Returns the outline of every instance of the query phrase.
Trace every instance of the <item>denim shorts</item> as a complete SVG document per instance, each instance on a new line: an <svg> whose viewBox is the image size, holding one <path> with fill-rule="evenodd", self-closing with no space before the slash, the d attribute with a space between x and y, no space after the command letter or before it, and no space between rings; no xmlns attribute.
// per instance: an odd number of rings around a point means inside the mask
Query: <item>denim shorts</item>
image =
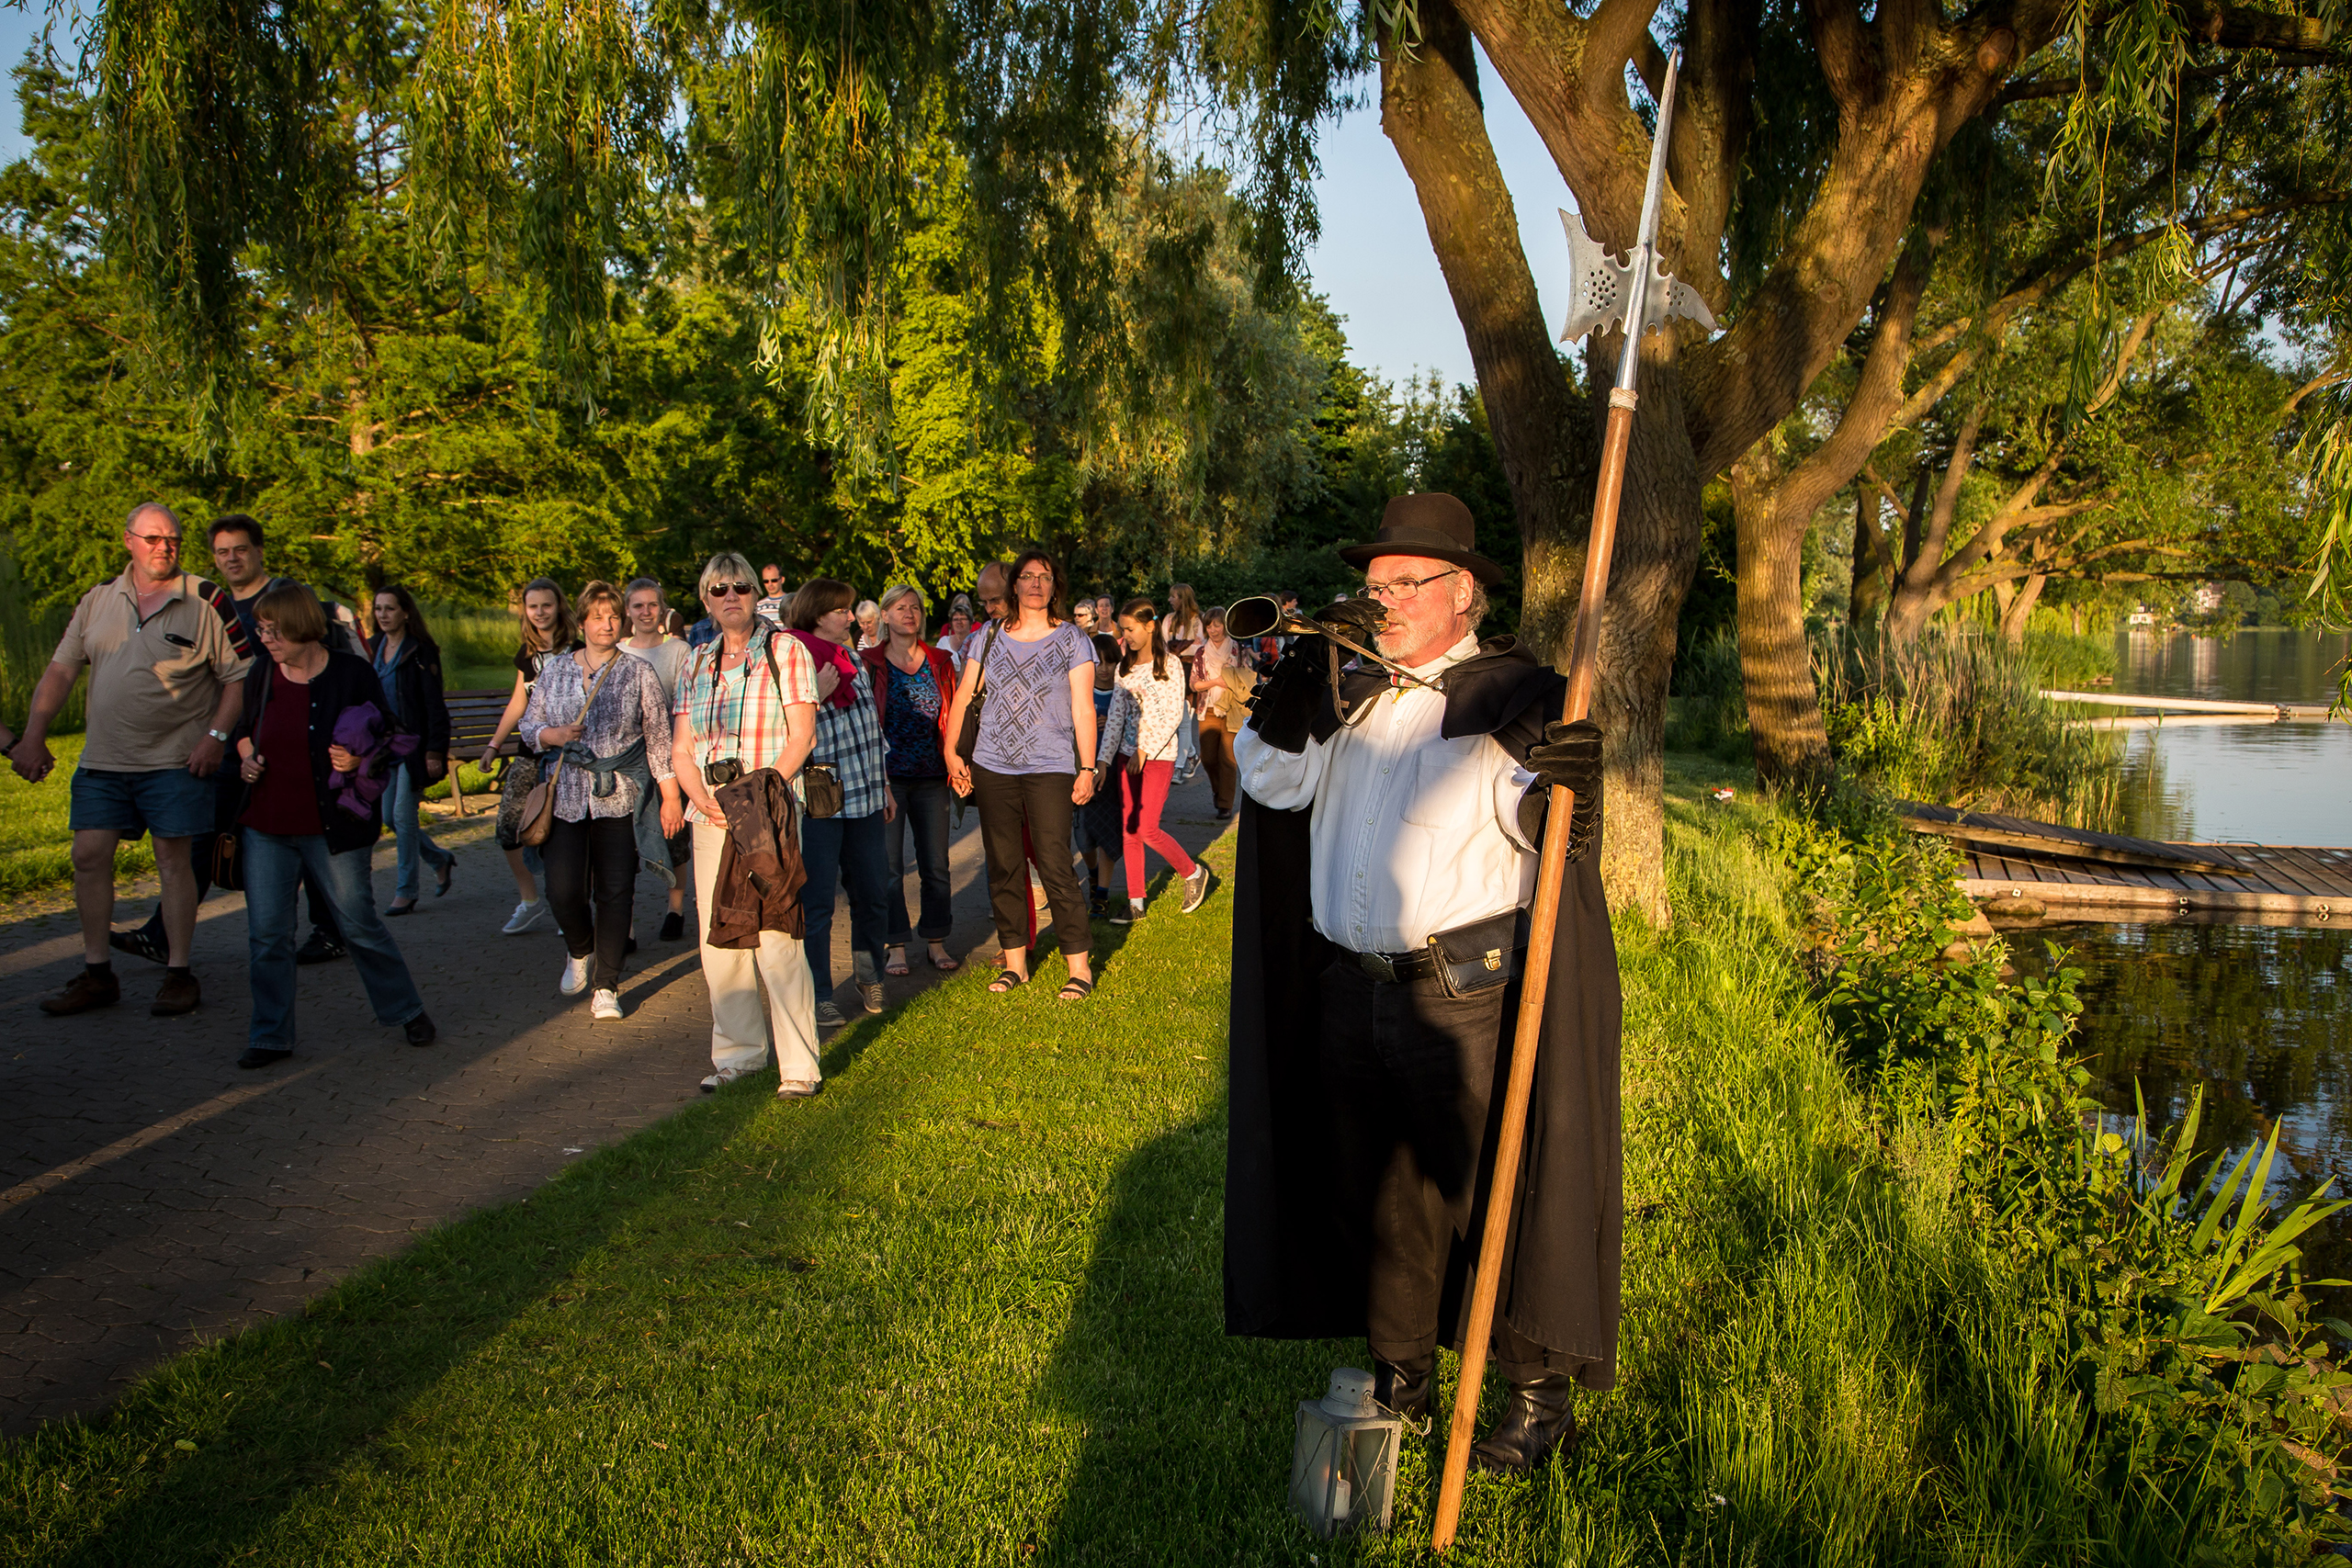
<svg viewBox="0 0 2352 1568"><path fill-rule="evenodd" d="M134 839L150 832L160 838L192 838L215 829L217 784L213 778L198 777L181 768L130 772L76 768L72 777L70 823L71 830L115 830Z"/></svg>

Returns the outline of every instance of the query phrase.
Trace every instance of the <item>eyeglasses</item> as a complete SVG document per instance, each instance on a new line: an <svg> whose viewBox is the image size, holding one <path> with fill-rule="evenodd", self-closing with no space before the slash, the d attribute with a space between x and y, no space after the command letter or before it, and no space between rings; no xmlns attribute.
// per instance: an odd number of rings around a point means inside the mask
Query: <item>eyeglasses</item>
<svg viewBox="0 0 2352 1568"><path fill-rule="evenodd" d="M132 540L146 544L166 546L175 549L181 545L181 538L175 535L133 534L127 536Z"/></svg>
<svg viewBox="0 0 2352 1568"><path fill-rule="evenodd" d="M1018 586L1050 586L1054 580L1051 573L1032 571L1021 574L1015 581Z"/></svg>
<svg viewBox="0 0 2352 1568"><path fill-rule="evenodd" d="M1462 569L1450 570L1420 579L1401 578L1384 582L1365 581L1365 593L1367 597L1394 604L1402 604L1411 602L1427 584L1461 572Z"/></svg>
<svg viewBox="0 0 2352 1568"><path fill-rule="evenodd" d="M756 592L751 585L744 583L713 583L706 592L708 597L723 597L731 595L752 596Z"/></svg>

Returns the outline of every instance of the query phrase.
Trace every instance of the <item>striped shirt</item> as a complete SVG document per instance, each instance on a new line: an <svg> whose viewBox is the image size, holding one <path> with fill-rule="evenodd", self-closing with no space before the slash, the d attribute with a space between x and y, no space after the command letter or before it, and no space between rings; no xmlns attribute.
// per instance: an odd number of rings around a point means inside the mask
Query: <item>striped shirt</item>
<svg viewBox="0 0 2352 1568"><path fill-rule="evenodd" d="M698 649L677 685L673 712L688 721L692 741L688 753L672 758L674 767L700 769L720 759L738 758L746 773L774 764L786 740L785 707L792 704L816 705L818 699L813 664L797 640L776 633L772 627L755 626L743 660L730 670L718 668L726 649L723 638ZM724 826L690 807L689 818L710 826Z"/></svg>

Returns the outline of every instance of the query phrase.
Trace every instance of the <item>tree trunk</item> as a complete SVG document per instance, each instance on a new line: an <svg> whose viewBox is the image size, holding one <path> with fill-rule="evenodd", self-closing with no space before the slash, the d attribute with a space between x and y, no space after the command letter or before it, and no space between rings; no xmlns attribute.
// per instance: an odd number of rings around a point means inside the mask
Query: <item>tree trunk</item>
<svg viewBox="0 0 2352 1568"><path fill-rule="evenodd" d="M1751 447L1730 470L1737 544L1737 622L1744 692L1758 780L1768 786L1803 786L1815 781L1829 767L1829 749L1805 637L1802 582L1804 521L1780 517L1782 471L1772 436Z"/></svg>
<svg viewBox="0 0 2352 1568"><path fill-rule="evenodd" d="M2046 575L2038 573L2023 580L2003 605L2000 623L2002 634L2007 641L2014 647L2023 647L2031 612L2042 592L2048 580Z"/></svg>
<svg viewBox="0 0 2352 1568"><path fill-rule="evenodd" d="M1469 31L1449 0L1424 0L1419 48L1383 50L1382 124L1415 186L1429 233L1466 338L1520 525L1523 549L1522 637L1557 663L1571 646L1573 610L1584 567L1599 432L1611 373L1603 368L1591 378L1600 396L1579 400L1551 341L1520 241L1514 208L1487 134ZM1613 905L1636 908L1660 925L1669 918L1663 874L1662 761L1666 685L1673 657L1675 622L1699 553L1699 498L1669 340L1655 335L1645 344L1641 412L1636 423L1604 627L1594 714L1607 734L1603 870ZM1616 338L1595 346L1593 364L1613 366Z"/></svg>

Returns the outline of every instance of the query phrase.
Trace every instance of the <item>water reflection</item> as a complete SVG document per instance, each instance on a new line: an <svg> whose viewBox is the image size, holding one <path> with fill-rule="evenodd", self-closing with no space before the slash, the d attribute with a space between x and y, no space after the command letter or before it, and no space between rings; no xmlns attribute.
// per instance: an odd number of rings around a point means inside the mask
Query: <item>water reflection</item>
<svg viewBox="0 0 2352 1568"><path fill-rule="evenodd" d="M2206 1151L2246 1145L2278 1124L2284 1169L2274 1177L2273 1201L2292 1202L2332 1177L2341 1196L2352 1190L2352 930L2184 920L2156 924L2052 926L2011 936L2020 968L2040 968L2040 936L2066 944L2069 963L2083 970L2085 1011L2076 1039L2104 1104L2129 1114L2136 1084L2158 1119L2177 1122L2200 1086L2207 1104L2199 1141ZM2126 734L2125 830L2156 840L2241 840L2290 845L2352 846L2352 725L2172 725ZM2330 702L2351 639L2341 634L2250 629L2225 640L2140 632L2119 637L2117 692L2312 705ZM2305 1271L2314 1277L2352 1277L2352 1214L2306 1241ZM2352 1290L2331 1292L2337 1311L2352 1306Z"/></svg>
<svg viewBox="0 0 2352 1568"><path fill-rule="evenodd" d="M2274 724L2179 724L2127 732L2124 786L2125 832L2154 839L2340 846L2352 843L2352 725L2300 722ZM2119 636L2116 691L2139 694L2323 705L2335 695L2336 673L2352 643L2346 634L2267 629L2243 631L2226 640L2138 631Z"/></svg>
<svg viewBox="0 0 2352 1568"><path fill-rule="evenodd" d="M2040 936L2069 947L2067 962L2083 971L2084 1016L2076 1041L2103 1102L2126 1115L2132 1110L2135 1081L2154 1117L2168 1123L2184 1115L2194 1089L2204 1088L2206 1109L2198 1141L2202 1148L2242 1147L2281 1123L2280 1157L2290 1166L2273 1179L2273 1200L2291 1202L2331 1176L2342 1196L2352 1190L2352 930L2181 922L2158 924L2048 926L2010 938L2020 969L2041 970ZM2352 1227L2340 1222L2306 1247L2309 1274L2352 1278Z"/></svg>

